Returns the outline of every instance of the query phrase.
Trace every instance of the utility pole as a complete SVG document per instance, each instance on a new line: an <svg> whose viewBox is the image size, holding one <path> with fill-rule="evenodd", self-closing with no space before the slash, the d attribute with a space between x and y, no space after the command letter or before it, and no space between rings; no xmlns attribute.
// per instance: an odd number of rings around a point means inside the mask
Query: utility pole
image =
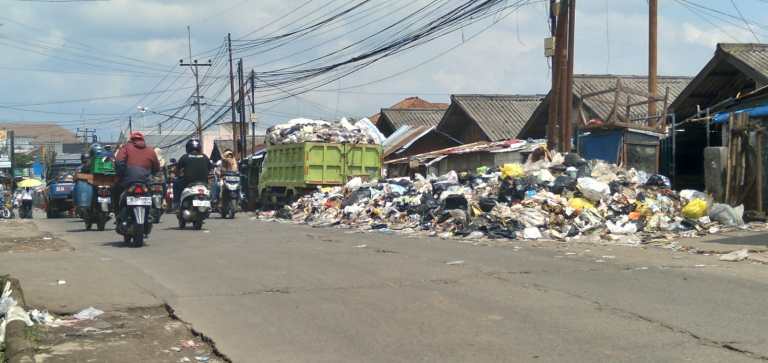
<svg viewBox="0 0 768 363"><path fill-rule="evenodd" d="M233 144L237 143L236 142L236 136L236 126L235 103L234 86L233 63L232 56L231 37L231 33L228 33L227 40L228 44L229 64L230 88L231 117L232 133ZM238 150L235 150L236 156L239 160L240 156Z"/></svg>
<svg viewBox="0 0 768 363"><path fill-rule="evenodd" d="M196 132L201 144L203 139L202 130L201 101L199 81L199 67L209 67L213 65L210 60L206 63L199 63L198 60L192 60L191 41L191 36L190 27L187 25L188 35L189 63L184 63L183 59L180 60L180 66L185 67L191 67L193 73L195 78L195 100L192 105L196 106L197 116L197 121Z"/></svg>
<svg viewBox="0 0 768 363"><path fill-rule="evenodd" d="M651 99L648 105L648 116L650 117L656 115L657 111L655 99L657 95L657 25L657 7L658 3L657 0L649 0L649 71L648 86ZM656 124L655 120L652 124Z"/></svg>
<svg viewBox="0 0 768 363"><path fill-rule="evenodd" d="M548 114L548 119L546 131L547 141L547 145L550 150L557 148L557 110L558 100L557 73L556 59L550 49L548 54L545 48L545 55L550 58L551 72L551 88L549 97ZM556 38L557 17L556 12L557 0L550 0L550 29L551 39L553 39L556 45L558 41Z"/></svg>
<svg viewBox="0 0 768 363"><path fill-rule="evenodd" d="M76 134L78 138L81 138L83 144L89 143L88 142L89 138L90 139L94 142L95 142L95 135L96 129L90 128L77 128L76 130Z"/></svg>
<svg viewBox="0 0 768 363"><path fill-rule="evenodd" d="M567 70L565 82L565 102L564 117L561 148L563 152L570 152L572 148L573 126L573 83L574 61L574 44L575 22L575 12L576 0L568 0L568 33Z"/></svg>
<svg viewBox="0 0 768 363"><path fill-rule="evenodd" d="M238 104L239 122L238 132L239 130L238 146L240 150L240 158L244 157L247 153L247 149L245 144L247 129L245 125L245 98L244 85L243 62L242 57L238 62L237 66L238 88L238 96L239 100Z"/></svg>
<svg viewBox="0 0 768 363"><path fill-rule="evenodd" d="M560 151L566 150L566 143L564 130L565 126L568 122L566 119L566 108L572 107L566 103L568 90L567 83L568 61L567 57L568 21L569 6L570 0L561 0L559 8L556 30L555 65L552 70L557 73L556 78L557 82L553 86L553 90L557 90L557 97L554 99L557 104L556 118L558 126L557 146Z"/></svg>
<svg viewBox="0 0 768 363"><path fill-rule="evenodd" d="M251 115L250 119L251 125L251 151L254 152L255 150L255 133L256 129L255 108L255 71L252 69L250 76L251 98Z"/></svg>
<svg viewBox="0 0 768 363"><path fill-rule="evenodd" d="M133 132L132 125L132 118L133 117L129 116L129 134ZM130 134L129 137L130 139Z"/></svg>
<svg viewBox="0 0 768 363"><path fill-rule="evenodd" d="M12 129L7 132L7 136L10 142L9 154L9 158L11 169L10 168L11 176L10 174L11 180L11 192L15 192L16 188L15 173L15 133Z"/></svg>

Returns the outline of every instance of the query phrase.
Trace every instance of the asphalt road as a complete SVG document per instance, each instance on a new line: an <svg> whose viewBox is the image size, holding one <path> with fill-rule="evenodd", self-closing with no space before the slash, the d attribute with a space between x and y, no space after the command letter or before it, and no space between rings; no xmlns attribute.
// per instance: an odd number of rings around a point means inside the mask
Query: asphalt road
<svg viewBox="0 0 768 363"><path fill-rule="evenodd" d="M215 341L218 348L235 362L666 362L670 361L729 362L768 360L767 266L743 263L728 264L711 257L654 249L517 241L492 247L435 238L409 238L377 232L367 233L251 220L246 214L233 221L212 219L205 226L206 231L176 230L173 217L164 216L164 223L156 227L146 248L122 248L115 232L82 232L82 224L68 219L36 221L41 228L69 241L77 253L25 257L36 263L58 263L69 267L51 273L51 278L83 269L93 294L120 302L163 300L173 307L181 318ZM44 287L34 287L26 292L46 294ZM22 277L34 268L20 268Z"/></svg>

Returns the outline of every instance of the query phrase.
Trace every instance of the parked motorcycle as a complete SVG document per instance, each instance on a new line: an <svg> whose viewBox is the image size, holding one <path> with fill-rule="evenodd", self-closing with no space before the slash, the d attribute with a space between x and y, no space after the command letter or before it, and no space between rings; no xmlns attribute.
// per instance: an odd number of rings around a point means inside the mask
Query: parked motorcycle
<svg viewBox="0 0 768 363"><path fill-rule="evenodd" d="M209 215L211 207L211 193L207 186L203 184L194 184L188 186L182 191L177 216L180 229L184 229L187 223L192 223L194 230L201 230L203 222Z"/></svg>
<svg viewBox="0 0 768 363"><path fill-rule="evenodd" d="M152 224L149 218L149 213L152 206L152 200L149 188L145 183L136 183L129 186L125 193L121 197L120 207L117 216L117 221L116 230L118 234L122 235L126 244L133 247L139 247L143 246L145 237L149 235L152 228Z"/></svg>
<svg viewBox="0 0 768 363"><path fill-rule="evenodd" d="M219 212L222 218L234 219L241 197L240 176L237 172L225 172L222 178L223 180L219 202Z"/></svg>
<svg viewBox="0 0 768 363"><path fill-rule="evenodd" d="M13 199L15 198L10 197L6 197L4 194L0 193L0 218L6 219L10 219L14 217L13 208Z"/></svg>
<svg viewBox="0 0 768 363"><path fill-rule="evenodd" d="M152 202L152 207L150 212L151 218L152 223L156 224L160 223L161 216L163 212L164 187L162 181L153 181L150 185L151 196Z"/></svg>

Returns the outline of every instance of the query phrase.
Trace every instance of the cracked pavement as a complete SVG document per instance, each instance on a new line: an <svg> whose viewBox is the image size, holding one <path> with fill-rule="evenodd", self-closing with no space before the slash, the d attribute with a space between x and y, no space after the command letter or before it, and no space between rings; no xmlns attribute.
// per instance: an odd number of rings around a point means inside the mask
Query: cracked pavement
<svg viewBox="0 0 768 363"><path fill-rule="evenodd" d="M646 362L654 361L741 362L768 360L768 319L764 311L768 265L720 262L714 257L657 249L570 243L512 241L493 246L476 246L471 243L433 238L412 238L377 232L368 233L252 220L241 214L235 221L210 219L202 231L179 231L172 227L173 217L165 215L144 249L120 248L115 232L81 232L82 224L68 219L35 221L41 228L70 243L74 251L0 255L0 263L21 279L31 304L53 304L52 310L73 311L83 307L140 306L168 303L179 317L216 342L217 348L235 362L426 362L577 361ZM59 278L67 281L66 285L51 284Z"/></svg>

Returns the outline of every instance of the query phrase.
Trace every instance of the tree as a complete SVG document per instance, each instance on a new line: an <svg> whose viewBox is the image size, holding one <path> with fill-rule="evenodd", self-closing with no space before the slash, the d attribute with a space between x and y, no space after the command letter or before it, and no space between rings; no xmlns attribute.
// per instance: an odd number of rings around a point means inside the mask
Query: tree
<svg viewBox="0 0 768 363"><path fill-rule="evenodd" d="M17 168L23 169L31 167L34 162L35 159L33 155L29 154L24 154L18 153L20 154L14 154L14 166Z"/></svg>

